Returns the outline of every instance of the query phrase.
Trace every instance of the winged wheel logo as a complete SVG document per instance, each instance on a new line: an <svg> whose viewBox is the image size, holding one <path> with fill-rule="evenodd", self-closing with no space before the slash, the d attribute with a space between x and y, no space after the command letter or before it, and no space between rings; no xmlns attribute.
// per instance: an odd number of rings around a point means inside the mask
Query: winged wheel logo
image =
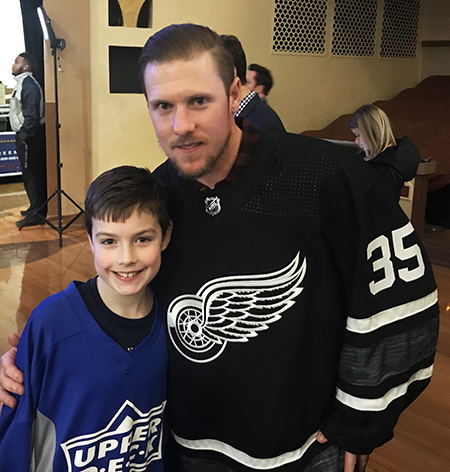
<svg viewBox="0 0 450 472"><path fill-rule="evenodd" d="M168 309L168 321L169 335L173 344L182 355L193 362L202 363L210 362L220 356L229 343L246 342L257 336L259 332L269 329L270 324L281 319L281 315L295 303L295 298L304 290L300 285L306 273L306 257L300 262L300 252L290 263L280 270L266 274L257 274L238 276L229 276L212 280L203 285L195 295L182 295L173 300Z"/></svg>

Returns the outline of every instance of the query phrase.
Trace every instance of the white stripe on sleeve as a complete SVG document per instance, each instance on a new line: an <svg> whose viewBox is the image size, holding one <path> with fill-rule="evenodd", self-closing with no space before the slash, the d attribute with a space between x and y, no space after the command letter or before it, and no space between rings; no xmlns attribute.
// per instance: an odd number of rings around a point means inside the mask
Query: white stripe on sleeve
<svg viewBox="0 0 450 472"><path fill-rule="evenodd" d="M427 309L437 303L438 298L437 290L422 298L378 313L369 318L365 319L347 318L347 330L353 332L362 334L372 332L379 328L389 324L414 315Z"/></svg>
<svg viewBox="0 0 450 472"><path fill-rule="evenodd" d="M362 398L356 397L346 393L339 389L337 389L336 398L342 403L356 410L363 411L382 411L386 409L392 401L406 394L409 385L415 381L424 380L432 376L433 365L428 367L418 371L405 383L391 389L383 397L372 399Z"/></svg>

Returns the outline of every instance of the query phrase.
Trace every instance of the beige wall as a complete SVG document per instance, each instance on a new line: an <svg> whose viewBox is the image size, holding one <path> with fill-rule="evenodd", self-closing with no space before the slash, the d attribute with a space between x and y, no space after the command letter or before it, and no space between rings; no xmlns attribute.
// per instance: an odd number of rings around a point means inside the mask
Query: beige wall
<svg viewBox="0 0 450 472"><path fill-rule="evenodd" d="M310 129L321 129L342 114L351 113L361 105L382 99L389 99L402 90L417 85L420 75L420 59L402 61L390 60L339 58L306 57L294 58L274 56L270 60L272 69L276 74L278 86L270 97L270 103L280 113L287 129L293 132L300 132Z"/></svg>
<svg viewBox="0 0 450 472"><path fill-rule="evenodd" d="M425 0L422 39L426 41L446 41L450 42L450 1L446 0ZM432 75L450 75L450 46L439 46L435 47L423 47L423 57L421 79L425 78Z"/></svg>
<svg viewBox="0 0 450 472"><path fill-rule="evenodd" d="M58 65L58 84L60 135L61 162L63 165L61 173L63 190L79 204L83 203L86 186L91 181L91 97L89 52L90 48L89 33L89 0L66 1L54 0L44 0L44 7L51 20L56 36L66 39L67 47L62 51L57 51L60 58ZM53 57L48 42L45 46L45 76L46 104L49 109L48 118L53 115L55 103ZM54 150L49 151L49 192L56 190ZM77 209L63 196L63 214L72 214L77 213ZM47 136L52 132L55 137L54 121L47 119ZM55 214L55 204L50 209L50 214Z"/></svg>
<svg viewBox="0 0 450 472"><path fill-rule="evenodd" d="M421 79L425 79L427 77L435 75L450 75L450 45L445 47L429 47L423 48L423 58L421 75Z"/></svg>
<svg viewBox="0 0 450 472"><path fill-rule="evenodd" d="M109 94L109 78L108 49L110 45L142 47L151 33L149 29L108 26L108 1L93 1L91 3L91 48L92 114L92 167L93 177L110 168L123 164L129 164L154 168L164 157L158 146L148 115L145 100L143 94Z"/></svg>
<svg viewBox="0 0 450 472"><path fill-rule="evenodd" d="M422 0L422 4L424 13L423 20L423 27L422 36L424 40L450 40L450 1L446 0Z"/></svg>
<svg viewBox="0 0 450 472"><path fill-rule="evenodd" d="M246 51L249 62L258 62L270 68L275 76L275 86L269 97L269 101L279 114L289 131L300 132L309 129L320 129L341 114L351 112L363 103L390 98L403 89L417 84L421 76L421 47L415 60L330 57L329 53L323 56L283 54L272 54L272 48L274 0L198 0L189 2L188 7L186 0L153 0L153 29L119 27L108 27L108 0L45 0L45 5L55 27L68 42L67 49L60 54L65 72L59 74L64 95L61 99L62 149L65 165L63 173L64 186L76 196L77 201L82 201L87 183L104 170L126 163L153 168L165 159L158 145L149 119L144 97L140 94L109 94L108 45L141 47L152 33L171 23L180 22L194 22L208 25L220 33L234 34L239 37ZM328 21L332 21L330 11ZM431 20L423 24L430 25Z"/></svg>

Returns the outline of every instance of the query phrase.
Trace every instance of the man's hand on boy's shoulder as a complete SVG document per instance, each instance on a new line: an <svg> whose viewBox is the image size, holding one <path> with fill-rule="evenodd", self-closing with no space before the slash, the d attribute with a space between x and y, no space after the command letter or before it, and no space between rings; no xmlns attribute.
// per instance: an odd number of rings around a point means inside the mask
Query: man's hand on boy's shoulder
<svg viewBox="0 0 450 472"><path fill-rule="evenodd" d="M8 336L8 340L12 348L1 357L0 380L0 414L3 403L12 408L16 405L16 399L8 392L13 392L23 396L24 391L23 382L23 374L15 365L15 359L17 350L17 346L20 338L17 334L12 333Z"/></svg>

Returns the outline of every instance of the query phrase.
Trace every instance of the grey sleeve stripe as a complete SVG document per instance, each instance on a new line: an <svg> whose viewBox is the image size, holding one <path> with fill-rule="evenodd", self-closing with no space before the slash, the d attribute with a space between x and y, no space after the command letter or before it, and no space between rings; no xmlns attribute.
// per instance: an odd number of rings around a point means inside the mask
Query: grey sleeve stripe
<svg viewBox="0 0 450 472"><path fill-rule="evenodd" d="M388 378L408 371L412 367L435 353L438 337L438 318L434 318L426 324L411 330L394 335L384 339L378 344L369 347L359 348L345 344L342 349L341 354L339 378L352 385L366 387L373 387L379 385Z"/></svg>
<svg viewBox="0 0 450 472"><path fill-rule="evenodd" d="M37 411L37 415L33 424L32 437L32 442L31 465L30 470L37 472L53 472L53 465L56 443L56 433L54 423L49 418Z"/></svg>

